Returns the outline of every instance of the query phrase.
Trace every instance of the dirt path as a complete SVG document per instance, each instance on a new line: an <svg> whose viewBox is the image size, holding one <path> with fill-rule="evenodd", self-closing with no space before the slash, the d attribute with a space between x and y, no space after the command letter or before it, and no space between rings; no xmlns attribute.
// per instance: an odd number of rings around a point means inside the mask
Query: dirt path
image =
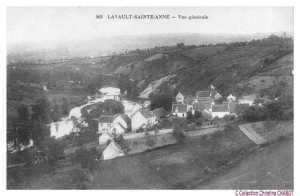
<svg viewBox="0 0 300 196"><path fill-rule="evenodd" d="M260 145L266 142L266 140L260 136L260 135L255 132L249 124L245 124L243 125L239 125L240 130L250 139L255 143L255 144Z"/></svg>

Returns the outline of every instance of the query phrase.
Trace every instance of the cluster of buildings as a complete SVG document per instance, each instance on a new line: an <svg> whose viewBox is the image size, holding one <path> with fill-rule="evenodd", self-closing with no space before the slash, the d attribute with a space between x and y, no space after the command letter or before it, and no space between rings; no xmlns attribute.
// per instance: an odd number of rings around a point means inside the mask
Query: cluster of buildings
<svg viewBox="0 0 300 196"><path fill-rule="evenodd" d="M227 115L234 115L234 109L236 98L231 95L228 96L226 102L219 103L218 100L222 99L222 96L217 92L212 85L209 90L199 91L196 92L195 95L190 95L180 92L176 95L174 104L172 102L172 115L179 117L187 117L189 111L194 115L197 112L201 112L201 114L206 114L204 115L209 116L212 118L219 117L217 118L222 118Z"/></svg>
<svg viewBox="0 0 300 196"><path fill-rule="evenodd" d="M110 159L119 156L123 156L124 154L121 147L112 139L118 136L127 133L133 133L142 132L148 129L153 129L153 127L159 123L160 119L171 115L179 117L186 118L189 111L193 114L200 111L202 115L208 116L212 119L216 117L221 118L227 115L235 115L235 105L240 102L232 95L228 95L226 102L222 101L223 97L217 92L213 86L208 89L210 90L198 91L194 95L190 95L180 92L176 95L175 100L172 104L172 110L170 114L162 108L158 108L150 111L150 100L145 100L141 103L136 102L123 99L119 88L113 87L104 87L100 89L96 96L98 99L105 100L113 100L121 102L124 107L124 113L121 113L113 115L101 115L99 118L95 119L97 123L97 132L99 135L99 145L105 147L103 151L103 159ZM245 102L250 101L247 99L241 101Z"/></svg>
<svg viewBox="0 0 300 196"><path fill-rule="evenodd" d="M158 108L154 110L150 111L150 102L145 100L143 104L127 100L121 100L121 94L120 89L115 87L105 87L100 89L97 96L102 98L104 100L111 100L120 101L124 107L124 114L106 115L102 115L96 119L98 126L98 134L102 135L105 134L113 136L121 135L128 132L138 132L145 129L150 128L157 124L160 118L165 117L168 113L162 108Z"/></svg>
<svg viewBox="0 0 300 196"><path fill-rule="evenodd" d="M104 136L99 138L99 143L102 143L101 138L105 140L107 135L114 137L125 133L132 132L132 133L144 131L146 129L150 129L159 123L160 119L169 115L169 113L162 108L158 108L150 111L150 101L147 100L142 103L140 103L122 99L120 89L115 87L105 87L100 89L96 96L104 100L113 100L121 102L124 107L124 114L106 115L102 115L96 119L98 127L98 134ZM200 112L204 116L210 119L217 118L215 117L222 118L228 115L235 115L236 105L240 102L233 95L229 95L225 101L222 101L223 99L222 95L218 93L214 87L210 86L209 90L197 91L194 95L190 95L180 92L176 95L175 100L172 104L172 108L171 115L183 118L186 118L189 112L194 115L196 112ZM241 102L250 101L247 99L242 99Z"/></svg>

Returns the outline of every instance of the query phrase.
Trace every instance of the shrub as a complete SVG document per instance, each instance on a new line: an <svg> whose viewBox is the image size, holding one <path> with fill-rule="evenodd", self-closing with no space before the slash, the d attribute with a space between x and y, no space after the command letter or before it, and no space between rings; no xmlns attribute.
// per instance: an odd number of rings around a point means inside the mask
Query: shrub
<svg viewBox="0 0 300 196"><path fill-rule="evenodd" d="M83 169L87 169L91 171L97 168L97 160L96 162L97 157L97 153L96 149L94 149L88 150L84 148L81 148L77 150L76 151L72 158L73 163L77 162L78 163L80 164Z"/></svg>
<svg viewBox="0 0 300 196"><path fill-rule="evenodd" d="M70 174L70 179L73 186L74 184L74 188L79 189L87 189L88 187L89 178L87 174L84 170L80 169L74 169Z"/></svg>

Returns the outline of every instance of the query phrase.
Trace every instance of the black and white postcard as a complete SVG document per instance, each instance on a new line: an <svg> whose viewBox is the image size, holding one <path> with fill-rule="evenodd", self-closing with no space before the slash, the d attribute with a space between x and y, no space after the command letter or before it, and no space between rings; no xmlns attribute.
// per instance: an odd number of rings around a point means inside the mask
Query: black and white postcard
<svg viewBox="0 0 300 196"><path fill-rule="evenodd" d="M79 6L51 7L7 6L6 43L6 117L6 182L6 190L62 189L133 190L141 189L220 190L235 190L234 195L272 195L289 196L293 194L294 184L294 7L253 7L123 7Z"/></svg>

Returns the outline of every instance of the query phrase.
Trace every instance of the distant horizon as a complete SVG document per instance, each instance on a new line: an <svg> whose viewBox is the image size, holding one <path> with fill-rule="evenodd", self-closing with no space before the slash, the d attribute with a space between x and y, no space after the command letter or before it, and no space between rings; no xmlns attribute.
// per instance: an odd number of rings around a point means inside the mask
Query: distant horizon
<svg viewBox="0 0 300 196"><path fill-rule="evenodd" d="M258 40L266 38L272 35L275 35L280 37L285 36L293 39L293 35L288 34L285 32L274 32L272 33L256 33L248 35L224 34L214 34L192 33L170 33L146 35L127 35L115 36L107 38L100 37L84 41L85 40L73 41L74 42L54 43L52 41L50 46L47 42L36 44L29 43L16 45L7 47L8 62L34 60L49 60L60 59L94 57L109 56L115 54L120 54L129 51L133 51L137 49L143 50L148 48L163 47L172 47L179 43L183 43L188 46L193 45L199 46L200 45L206 45L213 44L211 45L226 43L228 44L236 42L245 42L253 40Z"/></svg>
<svg viewBox="0 0 300 196"><path fill-rule="evenodd" d="M7 7L7 46L18 44L30 43L34 44L52 42L77 42L86 40L103 38L108 39L123 36L148 36L178 34L198 34L244 36L256 34L268 34L284 32L293 35L293 7L187 7L183 8L177 7L100 7L96 8L90 7ZM115 14L131 14L160 15L167 14L176 18L167 20L121 20L123 19L110 20L104 16ZM179 19L179 15L190 16L207 16L207 19L195 19L189 20ZM97 19L96 15L102 15L104 19Z"/></svg>
<svg viewBox="0 0 300 196"><path fill-rule="evenodd" d="M283 34L285 34L289 37L294 38L294 34L289 32L284 31L281 31L277 32L258 32L246 34L222 33L197 33L193 32L171 33L165 33L143 34L134 34L122 35L118 35L99 37L93 37L85 39L77 40L66 40L65 43L73 42L78 43L78 42L82 43L91 41L91 39L95 40L108 39L129 38L142 38L164 36L185 36L189 35L202 36L211 36L220 37L218 36L230 37L234 38L235 37L251 37L259 39L270 36L271 35L283 36ZM18 43L8 43L7 41L7 48L10 49L14 47L18 47L25 46L31 44L38 46L36 45L43 45L46 43L50 43L54 45L58 44L58 42L60 46L64 45L59 41L53 41L47 40L43 41L35 41L37 42L31 41L26 41ZM222 42L218 42L216 43L220 43Z"/></svg>

